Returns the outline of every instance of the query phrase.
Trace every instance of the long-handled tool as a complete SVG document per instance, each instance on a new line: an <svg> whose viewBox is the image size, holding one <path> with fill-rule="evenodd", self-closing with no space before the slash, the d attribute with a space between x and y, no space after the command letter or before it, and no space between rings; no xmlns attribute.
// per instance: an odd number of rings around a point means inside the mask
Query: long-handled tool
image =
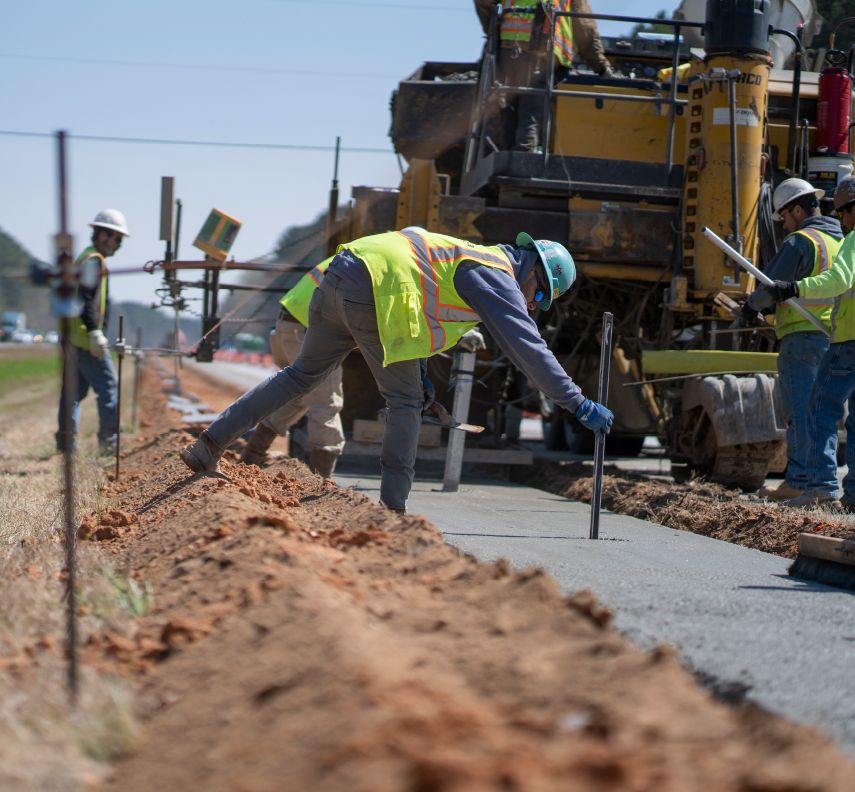
<svg viewBox="0 0 855 792"><path fill-rule="evenodd" d="M706 237L734 261L741 266L758 281L767 286L773 285L773 281L737 251L706 226L702 231ZM825 334L830 336L829 330L822 321L812 314L794 298L789 298L786 303Z"/></svg>
<svg viewBox="0 0 855 792"><path fill-rule="evenodd" d="M591 504L590 539L599 539L599 520L601 503L605 440L607 436L602 432L597 432L595 439L593 485ZM605 407L607 402L612 351L613 313L605 312L603 318L601 349L598 388L598 402Z"/></svg>

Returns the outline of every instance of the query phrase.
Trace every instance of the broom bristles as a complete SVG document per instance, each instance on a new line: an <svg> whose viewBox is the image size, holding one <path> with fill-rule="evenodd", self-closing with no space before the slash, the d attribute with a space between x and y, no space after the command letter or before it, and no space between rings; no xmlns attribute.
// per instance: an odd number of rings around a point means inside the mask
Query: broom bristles
<svg viewBox="0 0 855 792"><path fill-rule="evenodd" d="M788 570L788 574L793 577L816 582L835 587L855 590L855 566L848 565L833 561L813 557L798 553L795 560Z"/></svg>

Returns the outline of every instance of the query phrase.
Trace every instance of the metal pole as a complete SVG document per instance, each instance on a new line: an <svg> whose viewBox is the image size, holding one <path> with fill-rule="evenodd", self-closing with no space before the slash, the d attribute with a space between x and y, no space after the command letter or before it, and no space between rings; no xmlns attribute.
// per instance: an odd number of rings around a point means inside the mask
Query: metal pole
<svg viewBox="0 0 855 792"><path fill-rule="evenodd" d="M597 432L595 439L593 485L593 490L591 502L591 514L589 539L599 539L599 521L601 502L605 439L605 433ZM601 351L598 388L598 402L604 406L607 405L612 348L613 314L607 311L603 316Z"/></svg>
<svg viewBox="0 0 855 792"><path fill-rule="evenodd" d="M67 678L70 704L76 706L79 686L78 663L78 633L76 607L76 562L77 528L74 505L75 501L74 458L73 402L77 387L76 351L70 339L76 296L76 275L73 271L72 241L68 231L65 131L58 131L57 136L59 207L60 229L56 239L57 267L61 274L57 295L56 309L61 318L63 369L63 424L60 436L63 454L64 544L66 573L65 598L66 602Z"/></svg>
<svg viewBox="0 0 855 792"><path fill-rule="evenodd" d="M329 195L328 211L326 223L326 234L325 249L327 257L335 252L334 239L337 215L337 210L339 198L339 188L338 175L340 143L340 136L336 136L334 172Z"/></svg>
<svg viewBox="0 0 855 792"><path fill-rule="evenodd" d="M465 423L468 418L476 356L475 352L463 351L457 351L454 357L454 367L452 372L455 378L454 397L452 411L452 416L456 423ZM449 433L442 492L457 492L459 488L464 452L466 432L449 428Z"/></svg>
<svg viewBox="0 0 855 792"><path fill-rule="evenodd" d="M737 137L735 80L742 74L737 70L735 74L732 72L727 74L729 113L731 170L732 231L733 235L734 247L738 252L742 251L741 227L739 209L738 168L737 158L738 154Z"/></svg>
<svg viewBox="0 0 855 792"><path fill-rule="evenodd" d="M124 352L124 316L120 314L119 319L118 339L116 345L118 361L117 362L117 397L116 420L115 474L115 481L118 481L120 477L120 457L121 435L121 417L122 395L122 372Z"/></svg>
<svg viewBox="0 0 855 792"><path fill-rule="evenodd" d="M737 251L729 245L706 226L702 231L706 237L721 250L740 265L759 282L768 286L772 285L773 281ZM815 316L806 309L793 297L784 302L791 307L820 330L830 336L829 329Z"/></svg>
<svg viewBox="0 0 855 792"><path fill-rule="evenodd" d="M141 370L141 366L142 328L137 327L134 351L134 382L132 394L132 422L133 431L136 432L137 428L137 411L140 386Z"/></svg>

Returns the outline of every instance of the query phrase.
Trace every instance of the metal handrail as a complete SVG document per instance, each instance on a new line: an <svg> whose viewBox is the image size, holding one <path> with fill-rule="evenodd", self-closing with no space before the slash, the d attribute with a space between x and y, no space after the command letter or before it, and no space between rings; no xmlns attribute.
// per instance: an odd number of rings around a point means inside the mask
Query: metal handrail
<svg viewBox="0 0 855 792"><path fill-rule="evenodd" d="M496 73L496 54L499 38L499 16L494 6L480 74L478 97L474 106L464 159L464 175L475 169L475 164L484 157L486 110L490 97L502 94L523 95L544 94L543 127L543 162L545 167L549 159L548 141L550 137L553 118L552 98L585 98L595 100L634 101L642 104L646 103L665 104L669 106L668 130L665 156L667 161L669 184L673 164L673 154L676 117L676 107L688 104L687 100L677 98L678 82L676 75L679 62L679 37L681 28L703 28L706 23L681 20L663 20L630 16L557 11L552 12L553 17L569 17L648 24L660 24L673 28L672 77L668 96L647 97L620 93L555 90L551 76L554 72L554 24L550 26L547 53L549 78L545 88L537 88L508 86L497 83L490 84L489 78ZM538 9L530 7L522 8L513 7L514 14L534 15ZM471 140L474 134L476 141Z"/></svg>

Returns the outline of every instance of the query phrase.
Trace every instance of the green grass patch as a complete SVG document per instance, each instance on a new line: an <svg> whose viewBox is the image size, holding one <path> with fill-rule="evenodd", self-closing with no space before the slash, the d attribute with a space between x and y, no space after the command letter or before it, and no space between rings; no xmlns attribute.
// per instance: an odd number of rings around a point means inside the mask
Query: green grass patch
<svg viewBox="0 0 855 792"><path fill-rule="evenodd" d="M59 355L42 355L30 357L16 357L12 359L0 359L0 396L10 393L14 390L46 379L59 376L61 367Z"/></svg>

